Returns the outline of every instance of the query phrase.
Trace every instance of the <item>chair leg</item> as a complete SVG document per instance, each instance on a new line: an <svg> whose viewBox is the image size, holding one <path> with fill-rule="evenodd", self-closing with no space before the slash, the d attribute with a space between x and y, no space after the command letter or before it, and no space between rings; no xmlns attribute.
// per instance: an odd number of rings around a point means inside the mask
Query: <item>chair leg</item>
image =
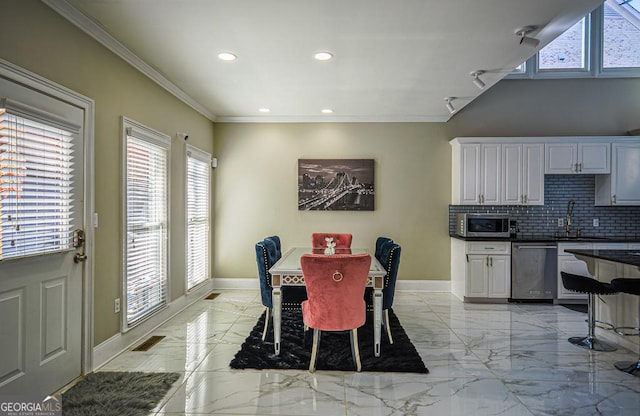
<svg viewBox="0 0 640 416"><path fill-rule="evenodd" d="M352 355L357 372L361 372L361 363L359 351L358 341L357 328L350 331L350 336Z"/></svg>
<svg viewBox="0 0 640 416"><path fill-rule="evenodd" d="M267 333L270 317L270 313L271 309L266 307L264 328L262 336L262 341L265 341Z"/></svg>
<svg viewBox="0 0 640 416"><path fill-rule="evenodd" d="M393 338L392 338L390 326L389 321L389 310L385 308L383 316L383 325L385 326L389 341L390 344L393 344Z"/></svg>
<svg viewBox="0 0 640 416"><path fill-rule="evenodd" d="M608 352L617 350L617 347L613 344L596 338L595 333L595 294L589 292L588 299L588 335L585 337L572 337L568 339L569 342L577 346L591 350Z"/></svg>
<svg viewBox="0 0 640 416"><path fill-rule="evenodd" d="M313 342L311 355L309 368L309 372L315 372L315 368L317 359L317 353L319 345L319 343L321 335L321 331L317 329L314 329Z"/></svg>

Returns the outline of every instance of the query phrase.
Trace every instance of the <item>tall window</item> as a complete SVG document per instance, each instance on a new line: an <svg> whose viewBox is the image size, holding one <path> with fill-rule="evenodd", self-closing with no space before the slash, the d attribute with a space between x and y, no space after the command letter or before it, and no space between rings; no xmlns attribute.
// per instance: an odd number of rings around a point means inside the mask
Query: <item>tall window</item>
<svg viewBox="0 0 640 416"><path fill-rule="evenodd" d="M194 147L187 145L187 223L187 288L191 289L209 278L209 263L210 252L209 248L210 212L210 171L211 155Z"/></svg>
<svg viewBox="0 0 640 416"><path fill-rule="evenodd" d="M542 49L510 74L508 78L519 78L523 77L538 78L613 77L640 77L640 0L606 0L604 4L596 9Z"/></svg>
<svg viewBox="0 0 640 416"><path fill-rule="evenodd" d="M624 68L640 68L640 0L625 1L619 0L617 1L609 1L604 4L603 31L603 69Z"/></svg>
<svg viewBox="0 0 640 416"><path fill-rule="evenodd" d="M538 52L538 67L540 71L549 70L583 70L588 69L588 32L587 17L585 17Z"/></svg>
<svg viewBox="0 0 640 416"><path fill-rule="evenodd" d="M125 219L124 292L126 307L125 329L130 327L167 304L168 255L168 182L170 138L123 117L123 125L125 133Z"/></svg>
<svg viewBox="0 0 640 416"><path fill-rule="evenodd" d="M71 248L72 234L73 191L72 184L73 135L79 133L79 127L32 107L6 99L0 99L0 260L67 250Z"/></svg>

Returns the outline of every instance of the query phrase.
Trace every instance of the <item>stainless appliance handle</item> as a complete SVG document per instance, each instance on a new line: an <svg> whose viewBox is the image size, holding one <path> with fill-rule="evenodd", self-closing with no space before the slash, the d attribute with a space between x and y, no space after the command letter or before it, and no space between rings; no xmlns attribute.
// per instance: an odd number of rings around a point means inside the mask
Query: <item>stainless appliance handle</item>
<svg viewBox="0 0 640 416"><path fill-rule="evenodd" d="M526 246L514 246L518 249L555 249L558 247L556 246L534 246L528 245Z"/></svg>

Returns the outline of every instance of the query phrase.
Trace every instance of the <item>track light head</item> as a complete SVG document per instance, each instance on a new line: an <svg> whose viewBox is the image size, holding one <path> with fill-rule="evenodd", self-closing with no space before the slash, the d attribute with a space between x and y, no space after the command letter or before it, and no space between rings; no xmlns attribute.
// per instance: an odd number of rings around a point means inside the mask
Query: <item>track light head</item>
<svg viewBox="0 0 640 416"><path fill-rule="evenodd" d="M448 111L452 114L456 112L456 110L454 106L452 105L452 101L457 97L445 97L444 99L446 103L446 107Z"/></svg>
<svg viewBox="0 0 640 416"><path fill-rule="evenodd" d="M525 26L515 32L518 37L520 37L520 44L535 48L539 45L540 41L536 38L526 36L530 33L536 30L538 26Z"/></svg>
<svg viewBox="0 0 640 416"><path fill-rule="evenodd" d="M478 70L478 71L471 72L470 74L473 78L473 84L477 86L480 89L484 89L486 86L485 82L484 82L478 77L481 75L485 73L486 72L482 70Z"/></svg>

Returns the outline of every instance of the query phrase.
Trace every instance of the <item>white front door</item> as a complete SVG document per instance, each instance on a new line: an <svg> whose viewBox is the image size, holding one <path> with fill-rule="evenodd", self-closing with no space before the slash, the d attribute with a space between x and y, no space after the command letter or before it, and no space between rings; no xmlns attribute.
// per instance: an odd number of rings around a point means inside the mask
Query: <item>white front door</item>
<svg viewBox="0 0 640 416"><path fill-rule="evenodd" d="M70 248L53 254L39 254L0 261L0 377L0 395L45 396L54 392L80 375L82 371L83 331L83 284L84 262L74 262L74 255L84 250ZM73 149L73 172L70 184L72 188L73 200L69 213L72 219L72 229L84 229L84 129L83 122L85 115L83 109L16 83L0 76L0 96L43 111L80 126L80 131L72 135ZM12 220L6 214L7 208L0 205L0 221ZM12 245L3 241L7 248Z"/></svg>

